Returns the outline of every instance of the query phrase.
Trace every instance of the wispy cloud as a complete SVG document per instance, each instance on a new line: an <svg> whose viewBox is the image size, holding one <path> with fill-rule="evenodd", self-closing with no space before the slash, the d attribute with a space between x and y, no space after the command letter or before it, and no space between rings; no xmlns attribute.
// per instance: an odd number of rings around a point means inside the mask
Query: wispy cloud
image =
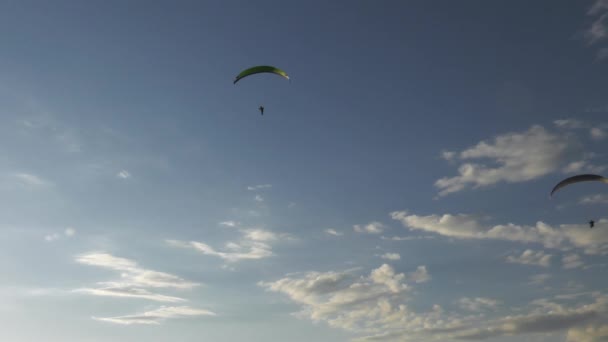
<svg viewBox="0 0 608 342"><path fill-rule="evenodd" d="M443 196L463 190L468 186L475 188L487 186L501 182L514 183L527 181L541 177L555 171L562 165L566 158L572 142L562 136L550 132L540 126L532 126L528 131L503 134L494 138L492 142L481 141L476 145L457 153L455 158L462 161L488 159L492 163L468 162L461 164L458 170L459 176L441 178L435 182L435 186L440 190L439 195Z"/></svg>
<svg viewBox="0 0 608 342"><path fill-rule="evenodd" d="M535 285L542 285L552 277L550 274L544 273L542 274L536 274L532 276L529 277L530 284Z"/></svg>
<svg viewBox="0 0 608 342"><path fill-rule="evenodd" d="M63 235L58 233L54 233L45 235L44 239L49 242L55 241L60 239L63 237L69 238L74 236L76 234L76 230L73 228L69 227L64 230Z"/></svg>
<svg viewBox="0 0 608 342"><path fill-rule="evenodd" d="M590 135L593 140L600 141L606 138L608 134L607 133L605 129L598 127L594 127L590 129Z"/></svg>
<svg viewBox="0 0 608 342"><path fill-rule="evenodd" d="M255 196L254 199L257 202L263 202L264 200L264 198L260 195L259 194Z"/></svg>
<svg viewBox="0 0 608 342"><path fill-rule="evenodd" d="M166 240L168 244L174 247L193 249L206 255L218 257L229 262L235 262L243 260L253 260L267 258L274 255L270 243L285 240L290 240L294 238L287 234L283 234L261 229L240 229L242 236L240 240L226 242L226 251L220 251L203 242L193 241Z"/></svg>
<svg viewBox="0 0 608 342"><path fill-rule="evenodd" d="M566 255L562 258L562 264L564 269L573 269L581 267L585 264L584 263L578 254L571 253Z"/></svg>
<svg viewBox="0 0 608 342"><path fill-rule="evenodd" d="M490 298L476 297L475 298L463 297L457 301L458 305L464 310L475 312L479 312L487 310L494 310L499 306L501 302Z"/></svg>
<svg viewBox="0 0 608 342"><path fill-rule="evenodd" d="M543 251L534 251L530 249L526 249L521 255L511 255L506 258L507 261L511 263L515 263L527 265L535 265L545 267L549 267L551 262L552 254L547 254Z"/></svg>
<svg viewBox="0 0 608 342"><path fill-rule="evenodd" d="M386 228L386 226L379 222L371 222L366 225L354 225L353 227L354 231L358 233L373 234L379 234L383 232Z"/></svg>
<svg viewBox="0 0 608 342"><path fill-rule="evenodd" d="M331 229L326 229L324 232L329 235L338 236L342 236L345 234L341 232L336 231L338 230L333 229L329 228Z"/></svg>
<svg viewBox="0 0 608 342"><path fill-rule="evenodd" d="M380 256L380 257L384 259L391 260L400 260L401 258L401 256L397 253L386 253Z"/></svg>
<svg viewBox="0 0 608 342"><path fill-rule="evenodd" d="M391 213L391 217L400 222L407 228L411 230L420 230L458 239L491 239L525 243L538 243L547 248L566 250L573 248L580 248L587 254L608 254L608 230L591 229L585 224L578 224L572 225L564 224L554 227L539 221L535 226L516 225L511 223L503 225L487 226L483 224L478 217L466 214L450 215L452 214L420 216L408 214L405 210ZM599 219L598 224L608 223L607 219Z"/></svg>
<svg viewBox="0 0 608 342"><path fill-rule="evenodd" d="M121 179L126 179L131 178L131 174L126 170L120 170L122 171L118 172L116 176Z"/></svg>
<svg viewBox="0 0 608 342"><path fill-rule="evenodd" d="M38 176L32 174L26 173L16 173L12 176L22 184L27 186L36 187L48 186L53 185L53 183Z"/></svg>
<svg viewBox="0 0 608 342"><path fill-rule="evenodd" d="M167 273L146 269L141 267L134 261L129 259L117 257L106 253L98 253L94 252L81 255L76 257L76 262L87 265L100 267L120 272L120 280L107 282L100 282L96 288L80 288L72 291L76 293L82 293L99 296L147 299L148 300L164 302L182 302L186 300L181 298L154 293L147 290L144 288L161 288L190 289L200 284L187 281L177 276Z"/></svg>
<svg viewBox="0 0 608 342"><path fill-rule="evenodd" d="M580 199L579 202L581 204L607 204L608 202L608 195L604 194L593 194L595 195L586 196Z"/></svg>
<svg viewBox="0 0 608 342"><path fill-rule="evenodd" d="M436 236L426 235L423 236L395 236L391 237L381 236L382 241L383 240L402 241L422 240L434 239L435 237Z"/></svg>
<svg viewBox="0 0 608 342"><path fill-rule="evenodd" d="M261 184L257 185L249 186L248 185L247 190L251 191L255 191L265 189L270 188L273 186L270 184Z"/></svg>
<svg viewBox="0 0 608 342"><path fill-rule="evenodd" d="M183 318L199 316L217 316L214 312L207 310L192 308L185 306L181 306L177 307L162 307L158 309L141 313L140 314L112 317L92 317L96 320L125 325L140 324L159 324L165 320L170 319Z"/></svg>

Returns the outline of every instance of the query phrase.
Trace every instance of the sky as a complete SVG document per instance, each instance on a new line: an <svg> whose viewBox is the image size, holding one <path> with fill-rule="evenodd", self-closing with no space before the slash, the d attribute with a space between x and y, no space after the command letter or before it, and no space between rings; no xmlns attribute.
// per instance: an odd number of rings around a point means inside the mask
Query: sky
<svg viewBox="0 0 608 342"><path fill-rule="evenodd" d="M391 1L114 1L55 1L5 0L0 5L0 315L2 341L96 342L103 341L381 341L596 342L608 340L608 188L599 182L575 184L549 198L550 189L563 178L581 173L608 174L608 1ZM273 65L286 70L292 81L268 74L253 75L233 85L237 73L253 65Z"/></svg>

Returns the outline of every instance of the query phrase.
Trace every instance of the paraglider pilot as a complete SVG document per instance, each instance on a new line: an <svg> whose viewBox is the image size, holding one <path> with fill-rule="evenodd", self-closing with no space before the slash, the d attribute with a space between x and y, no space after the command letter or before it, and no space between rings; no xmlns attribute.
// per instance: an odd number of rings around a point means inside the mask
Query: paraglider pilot
<svg viewBox="0 0 608 342"><path fill-rule="evenodd" d="M261 113L262 116L264 113L264 107L262 106L260 106L259 109Z"/></svg>

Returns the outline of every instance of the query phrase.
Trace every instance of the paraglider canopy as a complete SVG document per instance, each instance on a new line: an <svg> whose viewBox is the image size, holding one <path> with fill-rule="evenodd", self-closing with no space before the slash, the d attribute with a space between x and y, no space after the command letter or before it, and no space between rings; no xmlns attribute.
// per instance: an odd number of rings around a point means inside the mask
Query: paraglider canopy
<svg viewBox="0 0 608 342"><path fill-rule="evenodd" d="M263 73L270 73L278 75L290 81L290 79L286 72L280 69L273 66L266 66L257 66L246 69L237 75L233 83L234 85L241 79L254 74Z"/></svg>
<svg viewBox="0 0 608 342"><path fill-rule="evenodd" d="M564 187L574 183L592 181L599 181L604 183L608 183L608 178L599 175L589 174L582 174L567 178L559 182L551 191L550 196L552 197L555 192Z"/></svg>

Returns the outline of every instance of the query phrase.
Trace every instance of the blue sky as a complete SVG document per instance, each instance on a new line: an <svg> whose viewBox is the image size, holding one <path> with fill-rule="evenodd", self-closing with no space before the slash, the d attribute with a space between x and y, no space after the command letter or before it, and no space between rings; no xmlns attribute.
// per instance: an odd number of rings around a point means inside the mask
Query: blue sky
<svg viewBox="0 0 608 342"><path fill-rule="evenodd" d="M600 183L577 184L549 199L549 190L562 178L579 173L608 174L608 1L442 1L306 1L103 1L4 1L0 6L0 233L0 313L2 341L437 341L545 341L596 342L608 339L608 216L608 190ZM255 75L233 85L233 78L244 68L260 64L276 65L290 73L291 83L273 75ZM590 218L597 222L593 231L588 228ZM256 108L266 106L262 117Z"/></svg>

